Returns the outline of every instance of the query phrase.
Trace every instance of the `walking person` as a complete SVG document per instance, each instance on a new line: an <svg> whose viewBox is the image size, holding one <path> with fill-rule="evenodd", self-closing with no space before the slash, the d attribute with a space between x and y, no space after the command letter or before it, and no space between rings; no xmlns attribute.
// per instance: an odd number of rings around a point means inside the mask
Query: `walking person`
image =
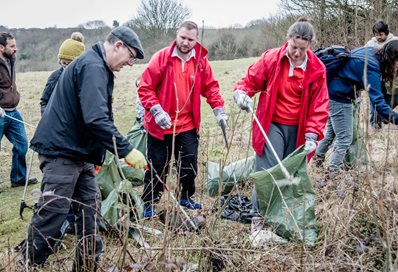
<svg viewBox="0 0 398 272"><path fill-rule="evenodd" d="M55 243L61 237L60 229L72 204L76 220L76 231L77 237L76 256L72 271L95 271L102 246L99 236L96 221L99 212L100 198L99 188L95 180L93 164L101 165L104 159L105 150L115 153L113 139L115 139L118 155L135 168L143 168L146 164L144 156L130 145L127 139L120 134L114 125L112 107L112 99L115 73L126 66L132 66L137 58L141 59L145 56L139 39L134 31L127 27L123 26L111 30L104 43L99 42L74 61L70 63L60 77L50 100L43 114L31 143L31 148L39 153L40 167L43 173L42 194L28 229L27 243L22 252L22 257L28 256L28 264L32 266L40 266L45 262L49 255L53 253Z"/></svg>
<svg viewBox="0 0 398 272"><path fill-rule="evenodd" d="M321 166L325 160L325 156L329 148L333 142L334 148L328 164L329 176L331 179L344 169L344 159L348 149L353 139L353 107L352 103L358 96L357 91L365 89L368 85L367 93L371 104L382 118L391 123L398 124L398 113L394 112L384 98L382 91L382 84L392 85L398 69L398 40L394 40L389 42L378 51L371 47L364 47L356 49L351 52L351 56L345 64L339 71L336 77L328 83L328 88L330 100L328 123L325 131L325 138L319 143L313 161L316 166ZM364 70L365 64L367 73L364 75Z"/></svg>
<svg viewBox="0 0 398 272"><path fill-rule="evenodd" d="M147 158L149 162L149 169L145 172L144 187L142 198L145 203L144 215L147 219L156 215L154 205L160 200L163 190L163 185L155 178L155 174L159 175L164 182L166 181L172 149L176 160L179 188L180 205L190 209L200 209L202 205L193 199L195 191L195 180L197 173L198 139L200 124L200 96L202 95L213 110L218 123L227 121L227 117L224 111L224 101L220 94L218 81L214 79L211 67L206 57L208 51L198 42L198 28L195 22L185 20L179 28L175 39L170 46L162 49L153 55L147 67L142 74L138 91L139 98L145 110L144 126L148 133L147 146ZM173 137L176 141L173 147Z"/></svg>
<svg viewBox="0 0 398 272"><path fill-rule="evenodd" d="M365 47L374 47L377 51L381 50L384 45L393 40L398 40L398 37L393 35L389 30L388 24L381 20L379 20L373 25L372 30L374 37L365 44ZM398 105L398 83L395 79L395 90L393 90L391 84L382 84L382 93L383 91L385 101L390 104L393 109ZM382 120L381 116L377 114L374 109L374 105L370 105L370 125L377 129L382 129Z"/></svg>
<svg viewBox="0 0 398 272"><path fill-rule="evenodd" d="M325 67L310 49L311 44L315 37L313 27L306 18L301 18L289 27L287 34L288 41L281 47L267 50L262 55L257 62L250 66L246 75L236 84L233 94L234 101L243 110L251 112L253 108L252 98L256 93L260 93L257 109L255 114L267 135L280 160L284 159L298 147L305 144L305 151L309 154L315 150L317 141L322 140L328 114L328 97ZM255 170L259 171L271 168L277 164L277 160L270 148L270 144L265 139L256 122L253 123L252 143L256 156ZM258 212L257 194L254 188L253 193L253 211Z"/></svg>
<svg viewBox="0 0 398 272"><path fill-rule="evenodd" d="M17 109L17 107L20 101L20 94L17 89L15 67L17 48L15 37L10 33L0 32L0 116L0 143L4 134L13 146L12 151L12 162L10 175L11 187L24 186L26 182L29 184L35 184L38 182L36 178L31 178L27 181L26 180L27 171L26 158L26 154L28 150L28 141L24 125L22 116Z"/></svg>

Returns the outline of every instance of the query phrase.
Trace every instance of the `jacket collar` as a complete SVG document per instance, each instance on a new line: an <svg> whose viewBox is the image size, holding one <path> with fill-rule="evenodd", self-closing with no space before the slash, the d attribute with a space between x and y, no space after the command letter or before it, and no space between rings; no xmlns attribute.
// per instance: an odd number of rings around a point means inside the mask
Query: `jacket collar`
<svg viewBox="0 0 398 272"><path fill-rule="evenodd" d="M197 59L199 59L203 58L208 54L208 50L204 47L198 42L197 42L194 48L195 50L195 58L197 55ZM172 54L176 44L176 40L174 40L169 47L168 57L169 56L171 59L172 55Z"/></svg>

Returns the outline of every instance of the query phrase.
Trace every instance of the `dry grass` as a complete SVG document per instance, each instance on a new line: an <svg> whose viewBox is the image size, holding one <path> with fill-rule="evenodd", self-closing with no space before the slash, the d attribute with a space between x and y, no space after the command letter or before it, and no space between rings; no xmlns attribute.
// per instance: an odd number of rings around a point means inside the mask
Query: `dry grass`
<svg viewBox="0 0 398 272"><path fill-rule="evenodd" d="M103 234L104 244L104 252L100 265L102 271L110 271L121 264L120 257L126 252L124 266L132 265L127 271L136 271L140 268L145 271L268 271L392 271L397 268L398 206L398 199L396 175L397 169L397 151L395 145L398 135L398 131L390 125L377 132L366 130L366 151L369 163L364 166L351 170L324 184L326 172L322 169L316 169L310 165L309 173L317 194L317 203L316 212L319 230L318 239L315 247L310 248L298 243L291 242L284 245L270 245L261 249L252 248L249 240L250 226L236 222L219 219L216 208L219 198L211 198L205 193L206 185L205 162L209 160L227 164L251 155L250 140L251 125L248 115L237 110L233 104L230 93L234 84L244 73L248 66L254 59L212 62L215 77L219 79L227 110L230 116L229 139L232 144L230 149L226 150L220 130L217 126L210 108L203 101L202 114L202 124L199 154L199 171L197 181L197 196L204 208L199 211L188 211L192 218L202 214L206 219L206 226L197 232L190 232L180 227L168 228L159 219L140 221L139 224L163 231L163 236L159 237L146 233L142 234L151 248L142 248L132 239L128 237L125 249L122 242L115 235ZM0 228L0 270L15 271L14 259L17 255L11 250L24 236L29 218L23 221L18 218L19 200L23 190L19 188L9 188L8 174L10 165L11 149L7 141L3 139L0 172L1 185ZM132 83L144 67L140 64L130 70L121 71L116 81L114 109L117 126L123 134L127 133L134 119L135 88ZM25 73L18 75L18 84L23 96L20 110L28 123L35 124L39 121L39 97L49 72ZM73 257L75 241L73 237L67 236L62 250L51 257L42 271L69 271ZM165 195L156 209L173 209L172 202ZM40 178L41 175L35 158L31 174ZM251 184L241 185L241 190L250 196ZM120 227L122 240L127 239L124 229ZM34 133L28 129L29 138ZM175 182L171 177L170 182L172 187ZM24 214L28 217L30 213L27 209ZM365 114L361 120L368 120ZM366 121L361 124L366 128ZM140 193L143 188L136 188ZM31 197L26 201L31 204ZM126 222L121 219L121 225Z"/></svg>

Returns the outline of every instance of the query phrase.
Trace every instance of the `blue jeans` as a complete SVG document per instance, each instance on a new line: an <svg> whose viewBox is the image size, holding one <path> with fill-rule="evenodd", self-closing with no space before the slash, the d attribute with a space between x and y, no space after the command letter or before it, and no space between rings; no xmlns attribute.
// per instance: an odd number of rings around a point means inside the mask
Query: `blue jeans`
<svg viewBox="0 0 398 272"><path fill-rule="evenodd" d="M26 154L28 150L28 141L25 130L24 124L14 120L7 117L3 117L5 118L0 118L0 142L4 134L13 146L12 153L12 163L10 177L11 184L25 183L26 179ZM22 121L22 117L16 109L12 111L6 111L7 115Z"/></svg>
<svg viewBox="0 0 398 272"><path fill-rule="evenodd" d="M351 103L343 103L331 100L329 102L329 113L328 120L325 131L325 137L320 142L315 154L317 156L324 158L329 148L334 140L334 147L328 167L331 170L339 170L343 168L343 164L346 153L353 139L353 107Z"/></svg>

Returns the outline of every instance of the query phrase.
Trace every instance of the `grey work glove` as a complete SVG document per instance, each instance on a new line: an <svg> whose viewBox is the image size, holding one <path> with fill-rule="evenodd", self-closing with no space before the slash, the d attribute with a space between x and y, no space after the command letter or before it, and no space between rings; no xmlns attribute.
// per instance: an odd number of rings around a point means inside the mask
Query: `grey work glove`
<svg viewBox="0 0 398 272"><path fill-rule="evenodd" d="M246 112L251 112L251 109L253 109L253 100L243 91L239 89L238 89L233 92L233 97L236 104L243 110L248 111Z"/></svg>
<svg viewBox="0 0 398 272"><path fill-rule="evenodd" d="M312 133L306 133L305 135L306 143L305 141L304 151L307 155L308 154L316 150L317 146L316 142L318 137L316 134Z"/></svg>
<svg viewBox="0 0 398 272"><path fill-rule="evenodd" d="M216 118L217 122L218 125L221 126L224 124L225 125L227 125L228 116L226 115L223 107L218 107L213 109L213 112Z"/></svg>
<svg viewBox="0 0 398 272"><path fill-rule="evenodd" d="M0 118L4 118L5 117L5 113L4 109L0 107Z"/></svg>
<svg viewBox="0 0 398 272"><path fill-rule="evenodd" d="M156 104L150 109L150 113L154 116L156 124L160 126L163 130L167 129L171 127L171 119L167 112L164 111L160 104Z"/></svg>

